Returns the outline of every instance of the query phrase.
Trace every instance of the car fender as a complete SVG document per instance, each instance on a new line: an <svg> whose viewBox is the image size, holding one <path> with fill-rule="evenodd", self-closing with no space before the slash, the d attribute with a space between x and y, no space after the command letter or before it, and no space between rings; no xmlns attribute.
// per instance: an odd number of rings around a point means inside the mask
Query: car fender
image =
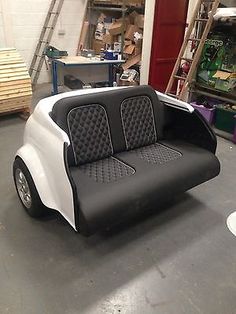
<svg viewBox="0 0 236 314"><path fill-rule="evenodd" d="M53 209L57 209L57 205L53 196L53 193L44 170L42 163L38 155L38 154L33 146L29 144L25 144L17 151L16 156L21 158L27 167L31 175L42 203L47 207Z"/></svg>
<svg viewBox="0 0 236 314"><path fill-rule="evenodd" d="M64 151L65 144L70 144L67 136L48 116L45 112L36 110L33 115L29 118L26 124L24 136L24 145L17 151L16 156L18 156L24 161L30 172L42 203L49 208L59 211L76 231L74 195L70 180L65 164Z"/></svg>

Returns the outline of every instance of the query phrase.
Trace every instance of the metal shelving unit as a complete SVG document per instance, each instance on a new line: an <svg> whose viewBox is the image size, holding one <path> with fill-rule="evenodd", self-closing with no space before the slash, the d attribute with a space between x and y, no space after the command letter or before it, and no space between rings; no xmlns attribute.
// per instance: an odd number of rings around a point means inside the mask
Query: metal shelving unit
<svg viewBox="0 0 236 314"><path fill-rule="evenodd" d="M138 6L127 3L127 0L122 0L122 4L115 4L104 2L99 3L93 0L89 0L88 3L88 15L91 16L91 11L111 12L117 12L121 13L122 24L121 41L121 57L123 60L123 51L124 43L125 37L124 39L125 29L124 25L125 21L125 15L130 9L134 9L141 12L142 13L144 13L144 5L140 6ZM91 47L91 43L90 41L90 45Z"/></svg>
<svg viewBox="0 0 236 314"><path fill-rule="evenodd" d="M222 101L227 102L234 104L236 103L236 93L224 92L211 87L195 83L195 86L193 86L193 90L192 88L190 92L192 95L193 93L202 95L208 97L217 99Z"/></svg>
<svg viewBox="0 0 236 314"><path fill-rule="evenodd" d="M236 103L236 91L234 92L225 92L209 86L208 85L204 85L199 83L194 80L190 89L190 92L189 99L193 99L192 98L194 94L202 95L207 97L216 99L233 104L234 106ZM214 26L224 24L235 28L236 24L236 20L235 19L231 21L230 20L224 21L216 21L214 22Z"/></svg>
<svg viewBox="0 0 236 314"><path fill-rule="evenodd" d="M124 34L125 30L124 26L125 18L125 14L128 10L128 6L125 4L125 0L123 0L121 5L115 5L104 3L98 4L94 3L94 0L89 0L88 4L88 8L89 16L91 16L91 10L102 11L119 12L121 13L122 23L121 42L121 57L123 60L123 56L124 38ZM91 46L91 41L90 44Z"/></svg>

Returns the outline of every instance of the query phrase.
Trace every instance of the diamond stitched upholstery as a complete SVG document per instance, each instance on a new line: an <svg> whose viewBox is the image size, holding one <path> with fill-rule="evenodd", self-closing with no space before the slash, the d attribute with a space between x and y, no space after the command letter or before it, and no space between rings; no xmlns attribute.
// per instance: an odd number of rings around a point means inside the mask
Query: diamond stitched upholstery
<svg viewBox="0 0 236 314"><path fill-rule="evenodd" d="M149 146L145 146L134 150L132 152L142 159L143 159L148 162L162 164L176 159L181 157L182 155L181 153L175 150L168 148L168 147L158 143L156 143Z"/></svg>
<svg viewBox="0 0 236 314"><path fill-rule="evenodd" d="M129 98L123 101L121 105L121 116L126 143L127 149L131 149L142 146L154 143L157 139L153 111L152 104L150 99L146 96L137 96L135 97Z"/></svg>
<svg viewBox="0 0 236 314"><path fill-rule="evenodd" d="M110 157L105 159L82 165L78 168L81 170L90 177L94 179L96 182L103 183L108 183L112 181L115 181L122 178L126 176L129 176L135 173L135 170L129 166L112 157Z"/></svg>
<svg viewBox="0 0 236 314"><path fill-rule="evenodd" d="M94 161L103 158L110 156L113 152L108 122L105 110L101 105L95 104L78 107L71 110L68 115L68 127L70 131L71 140L77 164L81 164Z"/></svg>

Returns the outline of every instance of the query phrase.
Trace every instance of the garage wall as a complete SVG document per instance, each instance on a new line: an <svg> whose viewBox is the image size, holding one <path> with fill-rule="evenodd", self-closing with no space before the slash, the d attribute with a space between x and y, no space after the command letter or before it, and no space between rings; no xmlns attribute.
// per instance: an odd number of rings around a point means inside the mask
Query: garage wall
<svg viewBox="0 0 236 314"><path fill-rule="evenodd" d="M0 5L0 49L3 45L4 41L4 39L3 24L3 22L2 9Z"/></svg>
<svg viewBox="0 0 236 314"><path fill-rule="evenodd" d="M27 64L29 66L46 14L50 4L51 0L0 0L0 48L10 46L16 47L19 51ZM65 0L63 6L52 40L52 44L60 49L68 51L70 55L75 55L81 29L82 23L86 8L87 0ZM146 1L145 16L145 23L143 51L143 61L141 71L141 82L144 84L148 83L148 77L150 57L150 53L152 38L152 29L155 0ZM96 80L106 80L106 70L96 67L96 70L91 67L84 68L79 73L80 78L85 81L92 81L96 73ZM46 82L50 81L50 73L44 67L40 77L39 82ZM189 7L188 21L190 20L194 7L196 4L196 0L189 0ZM65 35L59 35L58 30L65 30ZM227 0L227 3L236 1Z"/></svg>
<svg viewBox="0 0 236 314"><path fill-rule="evenodd" d="M38 40L43 23L50 4L52 0L0 0L0 48L9 46L13 46L18 49L28 66L30 65L31 59ZM78 42L87 1L85 0L65 0L58 21L52 40L52 44L60 49L67 50L70 55L75 55ZM44 67L39 82L46 82L50 80L50 74ZM65 35L59 35L58 30L65 30Z"/></svg>

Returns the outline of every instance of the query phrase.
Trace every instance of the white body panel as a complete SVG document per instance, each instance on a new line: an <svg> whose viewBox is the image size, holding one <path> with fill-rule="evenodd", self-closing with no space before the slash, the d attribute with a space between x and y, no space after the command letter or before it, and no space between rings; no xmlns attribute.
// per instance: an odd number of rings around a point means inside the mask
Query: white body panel
<svg viewBox="0 0 236 314"><path fill-rule="evenodd" d="M110 88L90 89L74 91L53 96L44 99L39 102L26 124L24 136L24 145L17 151L16 156L19 156L24 161L30 172L42 202L46 206L60 212L71 225L76 230L74 211L73 194L71 185L66 171L64 159L64 144L70 145L70 141L66 133L53 121L49 115L55 102L63 98L94 93L98 93L113 89L112 87ZM186 111L192 112L193 108L189 105L157 92L160 101ZM127 88L128 87L122 87L118 89Z"/></svg>
<svg viewBox="0 0 236 314"><path fill-rule="evenodd" d="M156 93L160 101L164 103L169 106L170 106L183 110L187 111L191 113L194 111L194 108L190 105L187 103L183 101L178 100L160 92L156 91Z"/></svg>

